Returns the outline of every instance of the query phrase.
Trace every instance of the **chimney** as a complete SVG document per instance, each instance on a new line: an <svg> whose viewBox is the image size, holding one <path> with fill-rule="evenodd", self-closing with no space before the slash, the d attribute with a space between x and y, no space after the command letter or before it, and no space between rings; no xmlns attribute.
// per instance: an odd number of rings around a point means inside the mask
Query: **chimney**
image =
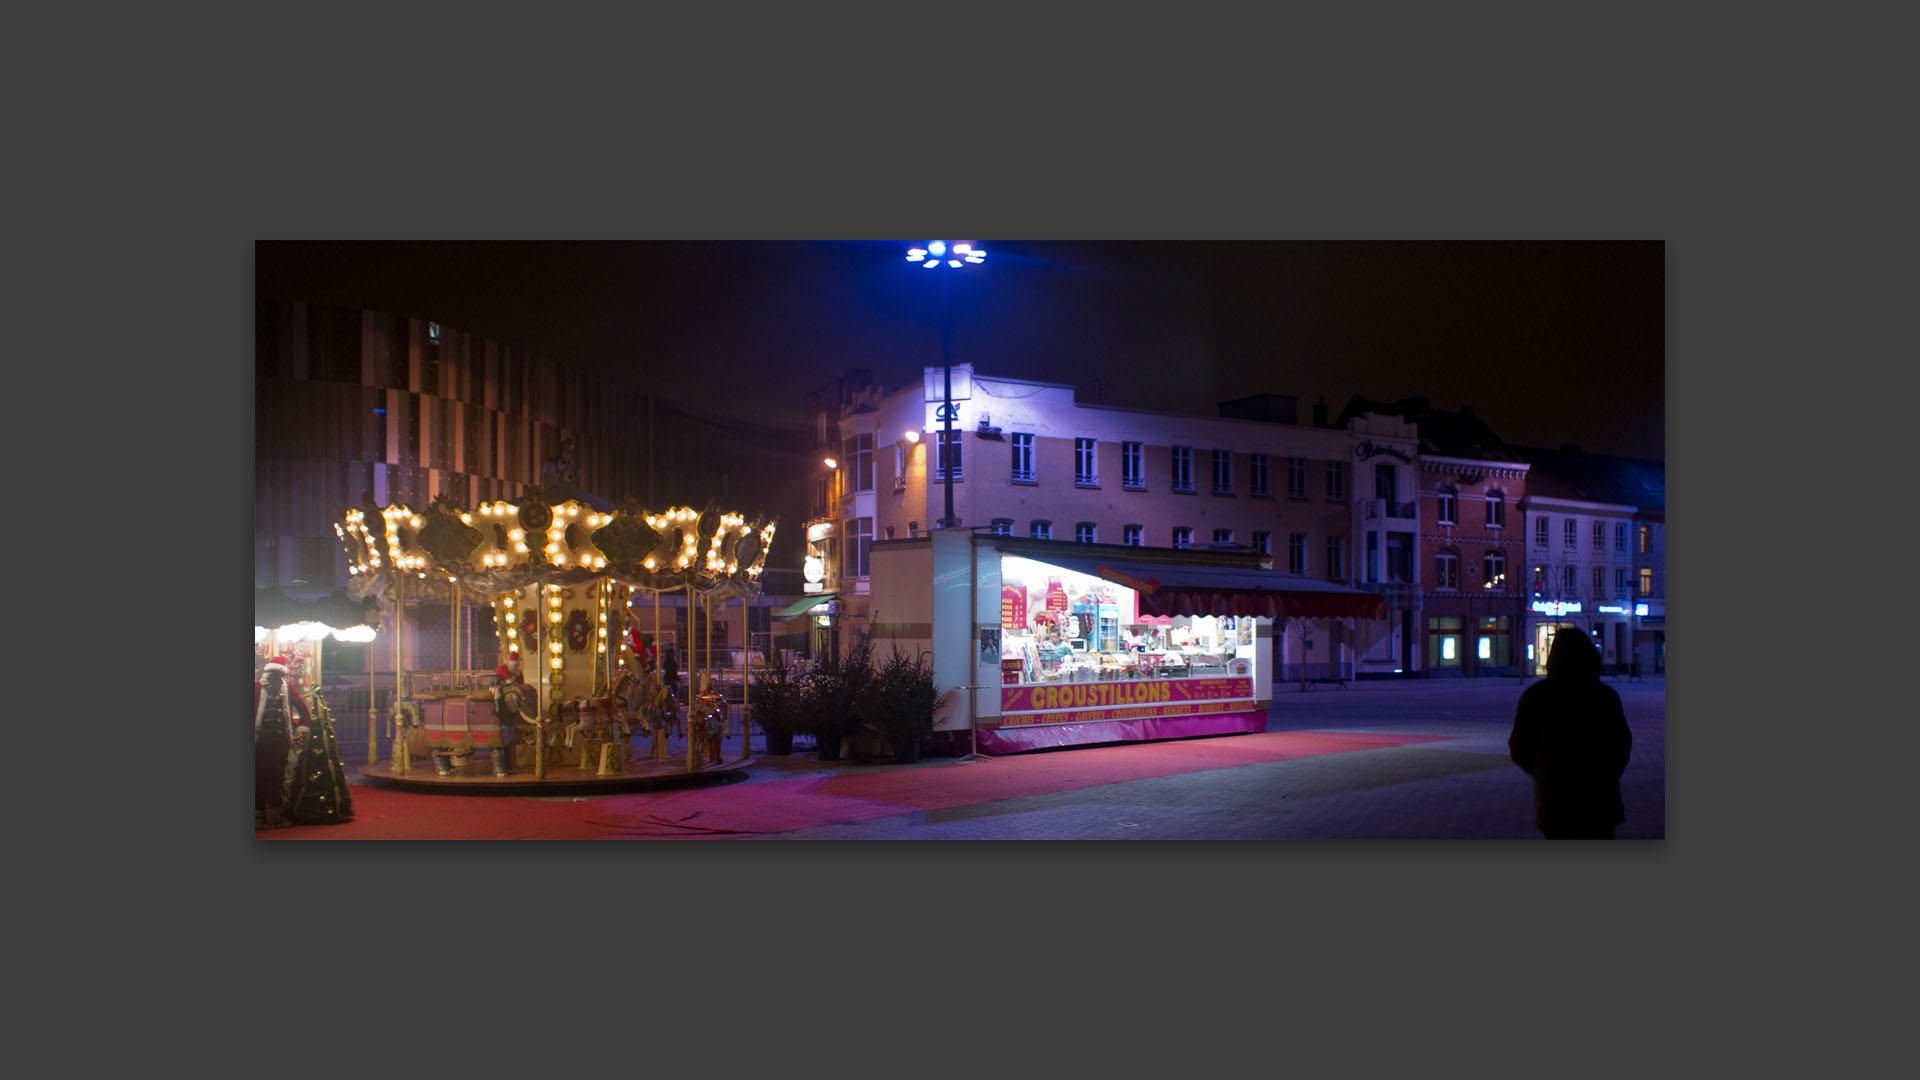
<svg viewBox="0 0 1920 1080"><path fill-rule="evenodd" d="M1328 427L1328 407L1324 398L1319 398L1313 408L1313 427Z"/></svg>

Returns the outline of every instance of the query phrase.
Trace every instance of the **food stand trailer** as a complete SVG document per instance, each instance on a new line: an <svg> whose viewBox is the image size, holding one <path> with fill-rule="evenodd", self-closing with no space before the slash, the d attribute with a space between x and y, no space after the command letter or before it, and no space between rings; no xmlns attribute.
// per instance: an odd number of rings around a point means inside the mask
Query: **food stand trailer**
<svg viewBox="0 0 1920 1080"><path fill-rule="evenodd" d="M1208 550L1158 549L1023 539L957 530L940 530L912 539L872 543L870 635L875 651L930 649L943 703L935 735L992 755L1072 745L1262 731L1273 694L1276 631L1283 626L1386 618L1382 596L1270 570L1269 556Z"/></svg>

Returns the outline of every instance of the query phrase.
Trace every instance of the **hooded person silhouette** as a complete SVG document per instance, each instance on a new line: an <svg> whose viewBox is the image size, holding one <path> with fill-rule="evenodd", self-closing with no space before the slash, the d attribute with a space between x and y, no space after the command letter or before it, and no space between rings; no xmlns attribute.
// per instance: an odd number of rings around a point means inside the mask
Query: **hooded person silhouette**
<svg viewBox="0 0 1920 1080"><path fill-rule="evenodd" d="M1626 819L1618 781L1627 763L1632 741L1618 694L1600 682L1600 655L1589 637L1577 629L1556 633L1548 655L1546 677L1521 694L1509 742L1511 760L1534 779L1536 827L1548 838L1613 838L1616 825Z"/></svg>

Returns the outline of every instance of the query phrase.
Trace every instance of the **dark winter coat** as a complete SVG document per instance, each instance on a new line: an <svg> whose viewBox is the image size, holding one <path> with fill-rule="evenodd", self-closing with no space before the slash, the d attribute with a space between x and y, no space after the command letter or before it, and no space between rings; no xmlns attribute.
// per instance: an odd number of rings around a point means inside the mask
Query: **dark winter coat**
<svg viewBox="0 0 1920 1080"><path fill-rule="evenodd" d="M1630 755L1632 739L1617 692L1600 682L1600 656L1586 634L1571 630L1556 634L1548 657L1546 678L1525 690L1520 698L1509 743L1511 759L1534 779L1536 824L1543 832L1611 831L1612 826L1626 819L1618 782Z"/></svg>

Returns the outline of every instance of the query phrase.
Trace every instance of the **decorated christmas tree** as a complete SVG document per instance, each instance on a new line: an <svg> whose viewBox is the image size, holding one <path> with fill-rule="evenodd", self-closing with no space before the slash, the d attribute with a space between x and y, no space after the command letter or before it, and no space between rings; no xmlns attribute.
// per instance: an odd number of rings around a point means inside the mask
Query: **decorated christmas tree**
<svg viewBox="0 0 1920 1080"><path fill-rule="evenodd" d="M304 739L297 739L295 757L287 777L283 809L285 819L296 824L334 824L349 821L353 816L351 795L329 710L317 690L313 695L313 722Z"/></svg>

